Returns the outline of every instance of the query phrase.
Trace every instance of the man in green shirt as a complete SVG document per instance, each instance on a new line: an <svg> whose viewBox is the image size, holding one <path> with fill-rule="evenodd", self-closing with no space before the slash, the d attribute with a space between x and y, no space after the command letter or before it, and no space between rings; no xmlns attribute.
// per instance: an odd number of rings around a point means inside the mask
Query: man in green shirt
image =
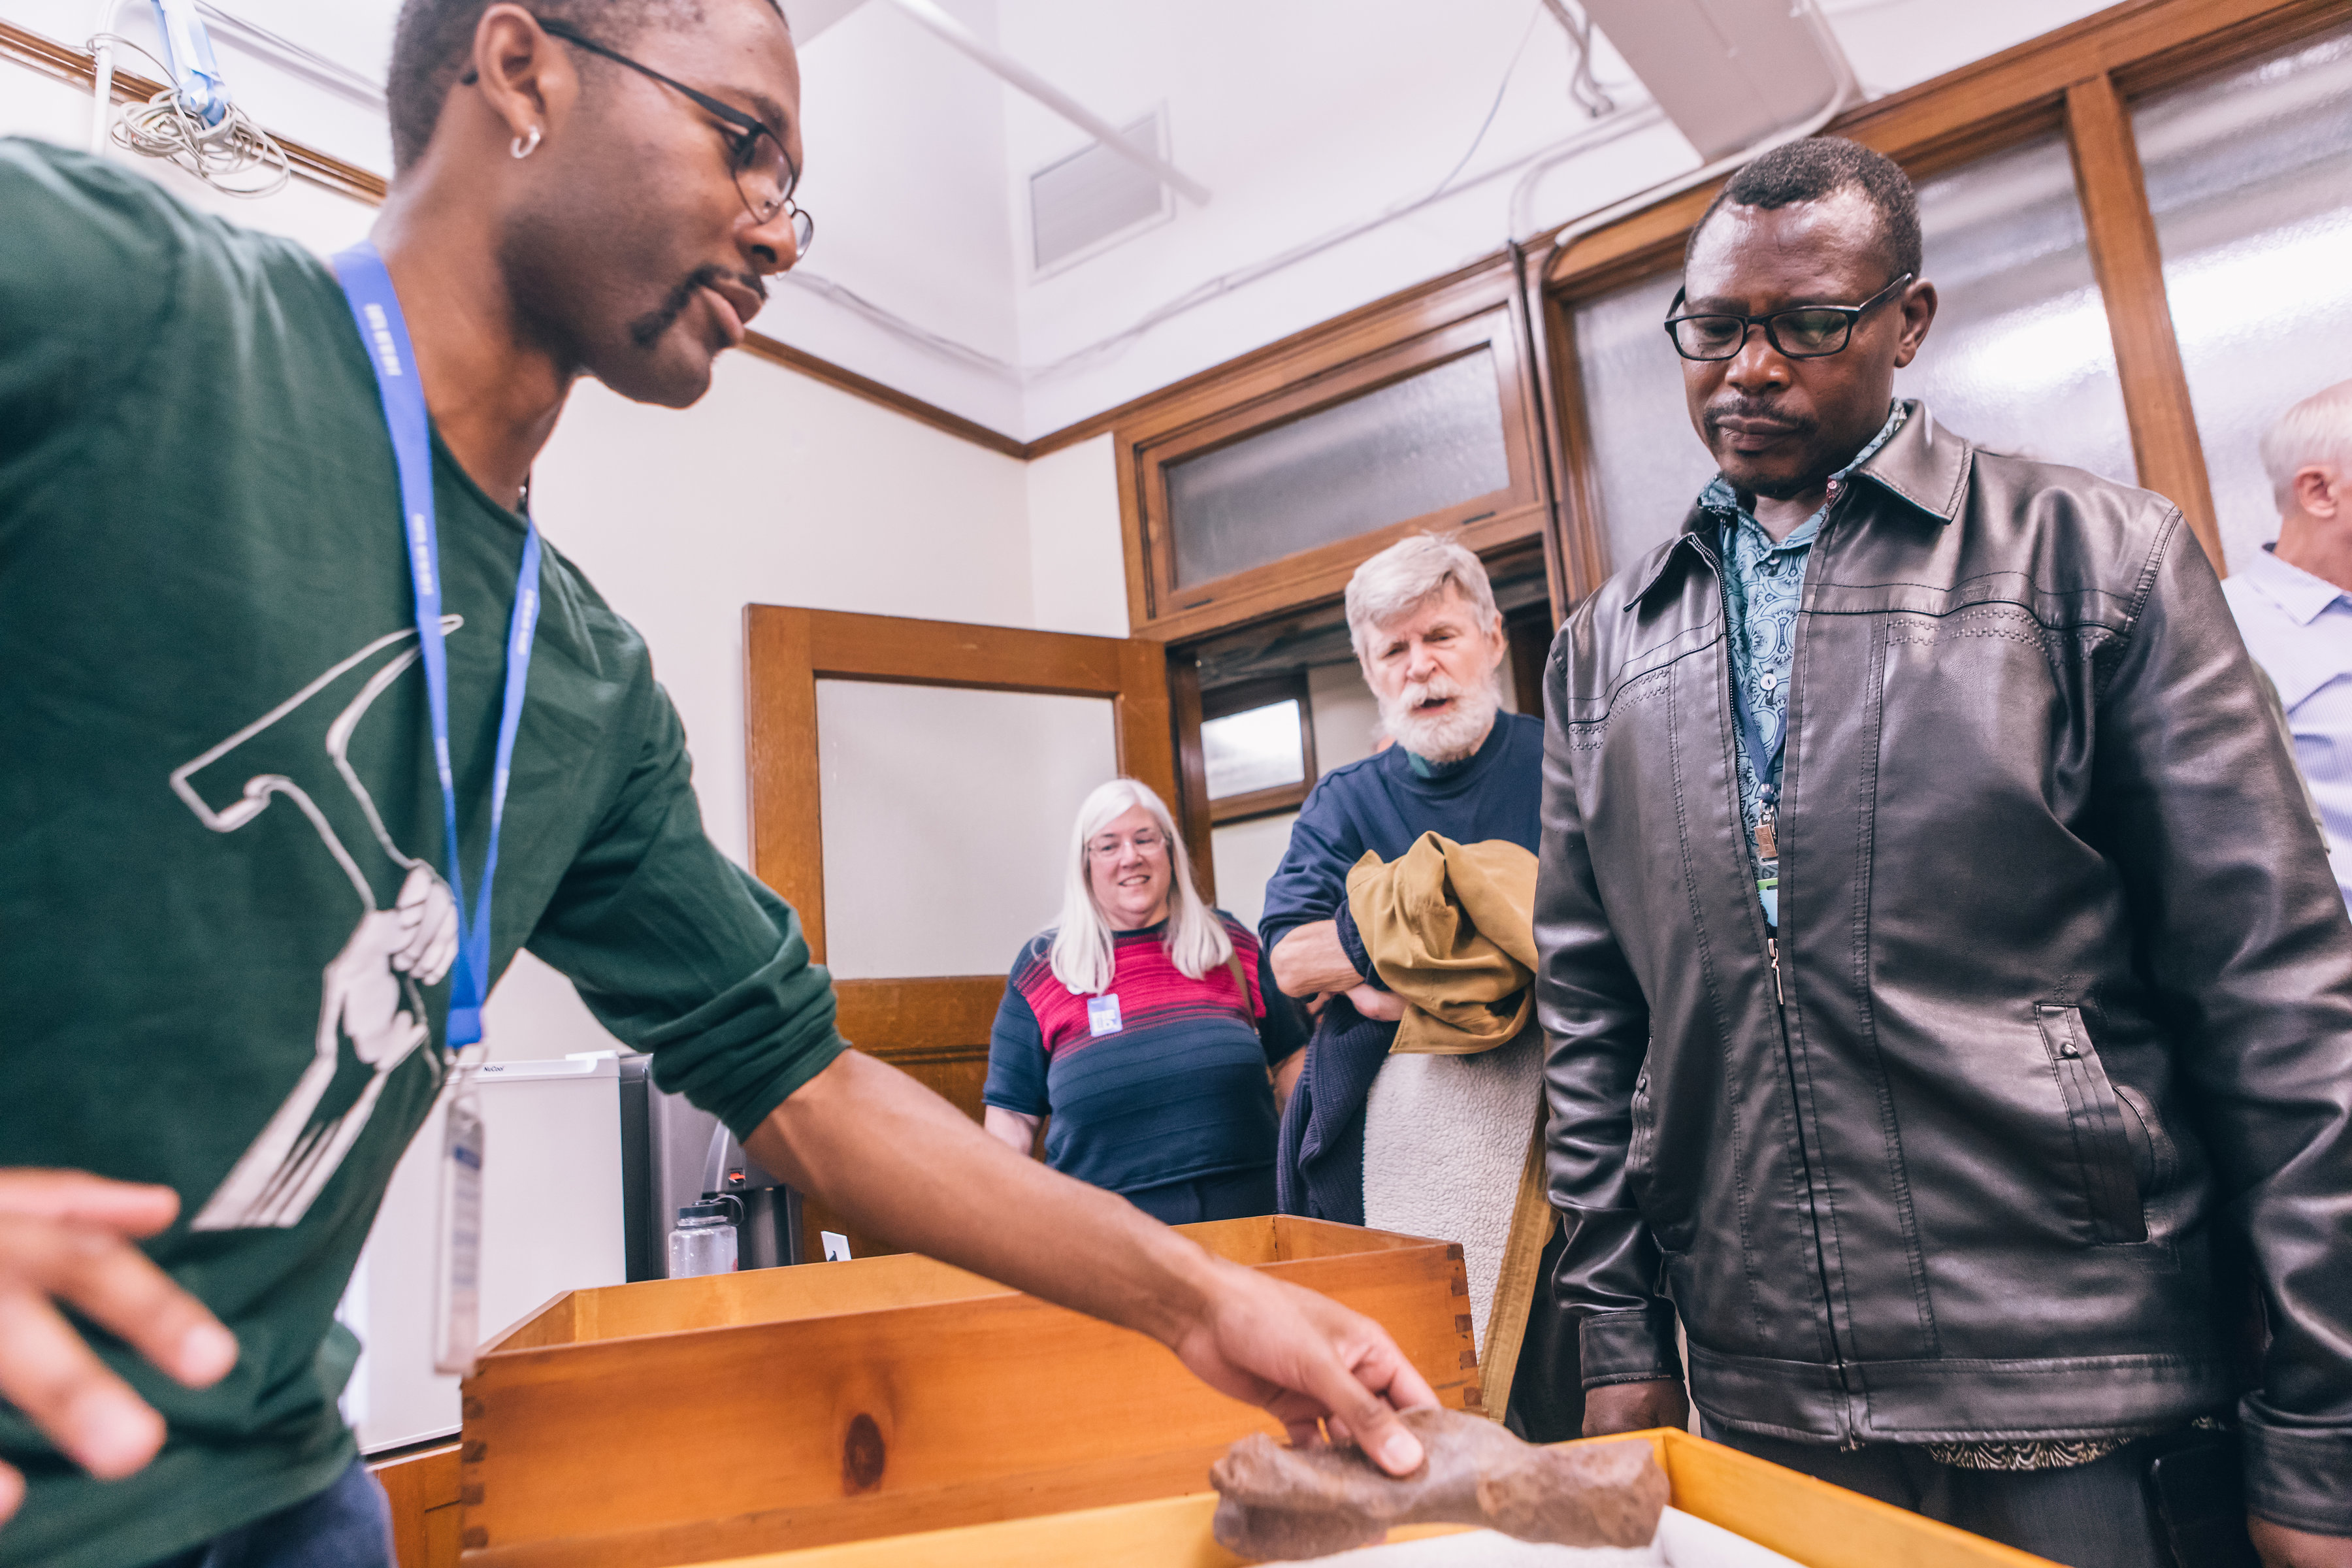
<svg viewBox="0 0 2352 1568"><path fill-rule="evenodd" d="M395 1163L444 1084L456 920L393 446L369 355L335 275L298 247L194 214L133 173L51 147L0 141L0 910L5 910L0 1208L0 1563L88 1568L383 1561L380 1520L334 1404L355 1347L331 1317ZM636 635L551 544L507 801L490 931L490 975L524 945L563 972L614 1035L655 1054L657 1080L721 1115L760 1161L872 1232L1161 1339L1201 1377L1307 1430L1327 1415L1399 1472L1421 1458L1392 1410L1433 1396L1377 1324L1206 1255L1114 1197L1018 1158L926 1089L845 1046L792 910L717 853L702 833L681 728ZM431 455L462 886L480 880L530 468L582 374L643 402L689 405L809 231L790 194L800 163L797 61L774 0L406 0L389 82L397 180L373 233L409 328L435 437Z"/></svg>

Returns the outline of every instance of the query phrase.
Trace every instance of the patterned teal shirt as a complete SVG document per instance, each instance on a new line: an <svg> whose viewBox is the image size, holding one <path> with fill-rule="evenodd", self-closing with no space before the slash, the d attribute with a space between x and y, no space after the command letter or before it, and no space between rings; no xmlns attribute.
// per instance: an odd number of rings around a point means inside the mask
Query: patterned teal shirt
<svg viewBox="0 0 2352 1568"><path fill-rule="evenodd" d="M1771 754L1784 735L1796 623L1810 551L1826 513L1845 478L1869 459L1895 433L1906 415L1899 402L1882 428L1847 465L1831 478L1831 499L1777 544L1738 500L1734 489L1719 473L1702 491L1697 503L1719 518L1718 543L1726 567L1723 578L1733 670L1738 700L1754 715L1766 754ZM1740 799L1760 899L1768 922L1777 926L1778 859L1767 860L1759 850L1757 836L1761 811L1760 784L1744 744L1737 748ZM1772 781L1778 786L1780 767L1776 761Z"/></svg>

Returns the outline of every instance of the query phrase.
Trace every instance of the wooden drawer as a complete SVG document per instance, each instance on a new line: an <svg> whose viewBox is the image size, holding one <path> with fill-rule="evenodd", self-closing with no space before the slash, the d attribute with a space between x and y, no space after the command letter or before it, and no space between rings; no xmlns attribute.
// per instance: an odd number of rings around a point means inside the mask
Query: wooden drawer
<svg viewBox="0 0 2352 1568"><path fill-rule="evenodd" d="M1262 1412L1207 1389L1159 1344L924 1258L901 1256L570 1292L499 1337L464 1385L460 1485L464 1561L474 1568L531 1564L646 1568L1198 1492L1216 1455L1247 1431L1280 1429ZM1480 1396L1459 1247L1281 1215L1182 1227L1207 1249L1329 1296L1382 1321L1448 1405L1477 1409Z"/></svg>
<svg viewBox="0 0 2352 1568"><path fill-rule="evenodd" d="M2056 1564L1676 1430L1647 1433L1670 1477L1672 1505L1813 1568L2059 1568ZM739 1559L723 1568L1237 1568L1244 1561L1217 1545L1210 1531L1216 1496L1207 1493L1030 1519ZM1453 1532L1457 1527L1432 1526L1392 1531L1391 1541Z"/></svg>

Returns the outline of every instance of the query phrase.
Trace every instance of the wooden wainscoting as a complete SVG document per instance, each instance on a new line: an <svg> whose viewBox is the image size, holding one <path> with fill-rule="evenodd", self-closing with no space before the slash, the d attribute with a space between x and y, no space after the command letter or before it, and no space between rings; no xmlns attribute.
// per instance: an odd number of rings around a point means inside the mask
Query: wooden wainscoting
<svg viewBox="0 0 2352 1568"><path fill-rule="evenodd" d="M403 1449L370 1459L368 1466L386 1492L393 1528L395 1559L400 1568L457 1568L460 1561L460 1490L459 1444L453 1440Z"/></svg>

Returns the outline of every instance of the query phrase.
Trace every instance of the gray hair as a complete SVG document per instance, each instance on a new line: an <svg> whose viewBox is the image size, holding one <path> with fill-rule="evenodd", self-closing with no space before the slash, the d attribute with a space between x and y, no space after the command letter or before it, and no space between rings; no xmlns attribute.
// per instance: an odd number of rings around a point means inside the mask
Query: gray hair
<svg viewBox="0 0 2352 1568"><path fill-rule="evenodd" d="M1213 915L1194 888L1187 847L1164 803L1147 784L1122 776L1098 786L1082 802L1076 816L1066 869L1064 902L1053 938L1050 965L1055 978L1076 994L1100 994L1112 984L1115 964L1111 930L1094 897L1088 872L1087 843L1107 826L1133 807L1142 807L1168 843L1172 876L1168 922L1161 940L1174 965L1189 978L1198 980L1231 958L1234 950L1221 921Z"/></svg>
<svg viewBox="0 0 2352 1568"><path fill-rule="evenodd" d="M2292 406L2273 423L2260 441L2260 455L2273 486L2275 501L2283 510L2291 504L2294 475L2305 467L2322 466L2333 468L2340 479L2352 482L2352 381L2346 381L2324 389Z"/></svg>
<svg viewBox="0 0 2352 1568"><path fill-rule="evenodd" d="M1375 628L1403 619L1426 601L1451 586L1476 608L1483 630L1492 632L1499 616L1487 574L1476 556L1452 535L1423 533L1407 538L1370 557L1356 569L1345 592L1346 616L1353 647L1360 662L1368 660L1368 647Z"/></svg>

